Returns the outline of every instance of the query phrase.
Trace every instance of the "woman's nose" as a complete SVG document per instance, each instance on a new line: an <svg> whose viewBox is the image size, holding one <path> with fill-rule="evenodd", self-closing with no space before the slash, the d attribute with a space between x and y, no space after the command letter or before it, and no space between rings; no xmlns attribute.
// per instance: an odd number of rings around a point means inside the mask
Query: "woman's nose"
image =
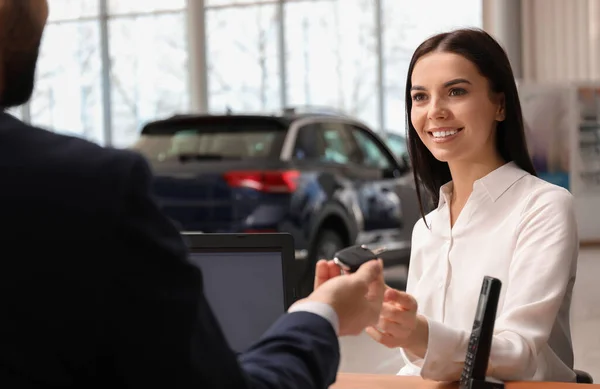
<svg viewBox="0 0 600 389"><path fill-rule="evenodd" d="M448 110L443 100L441 99L433 99L432 98L428 116L431 119L444 119L448 117Z"/></svg>

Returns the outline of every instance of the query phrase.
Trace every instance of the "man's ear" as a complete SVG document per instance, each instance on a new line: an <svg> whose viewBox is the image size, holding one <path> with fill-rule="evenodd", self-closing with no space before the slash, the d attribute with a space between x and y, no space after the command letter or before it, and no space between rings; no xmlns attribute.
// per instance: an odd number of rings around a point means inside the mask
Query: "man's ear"
<svg viewBox="0 0 600 389"><path fill-rule="evenodd" d="M495 120L499 122L501 122L505 120L506 116L506 110L505 97L504 93L502 93L497 96L497 101L498 107L496 112L496 116Z"/></svg>

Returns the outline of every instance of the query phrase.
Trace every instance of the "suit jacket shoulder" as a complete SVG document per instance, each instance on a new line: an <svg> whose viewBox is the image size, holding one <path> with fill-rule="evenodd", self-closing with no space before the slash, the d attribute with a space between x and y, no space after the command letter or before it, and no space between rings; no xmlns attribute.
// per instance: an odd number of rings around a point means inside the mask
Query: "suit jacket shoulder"
<svg viewBox="0 0 600 389"><path fill-rule="evenodd" d="M66 215L92 217L96 219L105 219L116 216L123 204L124 191L132 184L127 181L134 166L144 163L140 155L130 151L105 148L93 143L76 137L58 134L39 128L27 125L6 114L1 114L0 122L0 174L7 185L1 195L9 203L21 205L12 209L16 212L42 215L46 212L38 207L52 208Z"/></svg>

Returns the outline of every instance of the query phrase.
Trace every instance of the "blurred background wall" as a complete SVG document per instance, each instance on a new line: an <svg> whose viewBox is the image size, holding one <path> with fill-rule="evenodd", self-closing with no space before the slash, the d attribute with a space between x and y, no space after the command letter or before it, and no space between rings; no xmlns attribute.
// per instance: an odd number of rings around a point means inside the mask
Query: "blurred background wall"
<svg viewBox="0 0 600 389"><path fill-rule="evenodd" d="M496 36L505 46L511 58L517 77L527 81L544 82L579 81L600 80L600 1L596 0L482 0L484 29Z"/></svg>

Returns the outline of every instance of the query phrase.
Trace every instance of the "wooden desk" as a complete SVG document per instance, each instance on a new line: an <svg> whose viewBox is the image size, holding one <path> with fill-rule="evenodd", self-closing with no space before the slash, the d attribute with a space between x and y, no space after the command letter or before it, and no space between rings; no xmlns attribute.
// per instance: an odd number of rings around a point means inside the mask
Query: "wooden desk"
<svg viewBox="0 0 600 389"><path fill-rule="evenodd" d="M458 383L440 383L432 381L427 381L417 377L404 377L384 375L358 374L340 373L335 384L330 389L458 389ZM567 389L600 388L600 385L587 385L582 387L581 384L574 384L537 382L512 382L504 384L506 389Z"/></svg>

